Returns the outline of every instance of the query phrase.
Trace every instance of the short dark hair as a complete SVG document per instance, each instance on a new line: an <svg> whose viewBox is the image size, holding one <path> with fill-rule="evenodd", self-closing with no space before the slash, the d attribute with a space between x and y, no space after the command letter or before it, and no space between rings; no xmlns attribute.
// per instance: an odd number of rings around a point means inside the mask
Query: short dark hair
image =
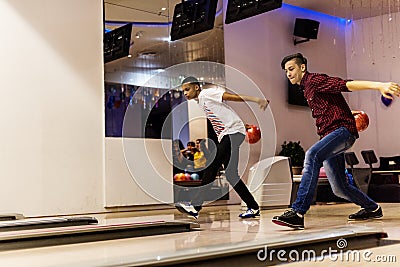
<svg viewBox="0 0 400 267"><path fill-rule="evenodd" d="M297 53L295 54L289 55L283 58L281 65L282 69L286 68L285 67L285 64L289 61L295 59L296 64L300 66L301 64L305 64L307 70L307 60L301 53Z"/></svg>
<svg viewBox="0 0 400 267"><path fill-rule="evenodd" d="M195 147L195 142L193 141L188 141L187 144L188 147L189 145L193 147Z"/></svg>
<svg viewBox="0 0 400 267"><path fill-rule="evenodd" d="M190 76L186 77L186 78L182 80L181 85L188 83L190 84L194 84L200 86L200 83L197 78L196 78L192 76Z"/></svg>

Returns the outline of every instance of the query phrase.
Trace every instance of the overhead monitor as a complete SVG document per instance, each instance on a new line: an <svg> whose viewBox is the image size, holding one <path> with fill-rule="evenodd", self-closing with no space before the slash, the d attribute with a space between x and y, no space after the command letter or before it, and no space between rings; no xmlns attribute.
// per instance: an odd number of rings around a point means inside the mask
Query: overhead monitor
<svg viewBox="0 0 400 267"><path fill-rule="evenodd" d="M304 38L313 39L317 39L318 31L320 23L320 22L313 20L309 19L297 18L296 17L295 24L293 35L296 36Z"/></svg>
<svg viewBox="0 0 400 267"><path fill-rule="evenodd" d="M263 13L282 7L282 0L228 0L225 22L227 24L235 22L241 20Z"/></svg>
<svg viewBox="0 0 400 267"><path fill-rule="evenodd" d="M104 63L106 63L129 55L129 51L131 43L132 24L130 23L123 26L108 32L104 34L103 45L104 43Z"/></svg>
<svg viewBox="0 0 400 267"><path fill-rule="evenodd" d="M173 19L170 36L172 41L180 39L186 37L213 29L215 19L218 0L182 0L182 2L176 5L174 11Z"/></svg>

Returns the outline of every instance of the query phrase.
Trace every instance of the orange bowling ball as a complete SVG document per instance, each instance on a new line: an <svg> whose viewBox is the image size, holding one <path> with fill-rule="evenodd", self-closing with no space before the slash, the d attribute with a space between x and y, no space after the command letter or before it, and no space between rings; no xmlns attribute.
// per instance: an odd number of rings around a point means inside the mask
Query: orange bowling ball
<svg viewBox="0 0 400 267"><path fill-rule="evenodd" d="M253 125L246 124L245 126L246 128L246 137L245 139L248 143L253 144L258 142L261 138L261 132L259 128L257 126Z"/></svg>
<svg viewBox="0 0 400 267"><path fill-rule="evenodd" d="M174 181L184 181L186 180L186 176L185 173L178 173L174 175Z"/></svg>
<svg viewBox="0 0 400 267"><path fill-rule="evenodd" d="M369 118L367 114L363 111L352 111L354 118L355 118L357 131L360 132L366 130L369 125Z"/></svg>

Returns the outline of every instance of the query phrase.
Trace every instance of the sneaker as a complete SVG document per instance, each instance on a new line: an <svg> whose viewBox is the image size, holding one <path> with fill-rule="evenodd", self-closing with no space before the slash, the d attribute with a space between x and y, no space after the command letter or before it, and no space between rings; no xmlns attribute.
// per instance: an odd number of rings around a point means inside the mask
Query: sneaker
<svg viewBox="0 0 400 267"><path fill-rule="evenodd" d="M176 203L175 207L182 213L183 213L195 219L198 219L199 214L197 210L195 209L193 205L180 202L181 203Z"/></svg>
<svg viewBox="0 0 400 267"><path fill-rule="evenodd" d="M245 211L245 212L240 214L239 217L242 218L255 218L256 216L260 216L260 210L258 209L252 209L250 208Z"/></svg>
<svg viewBox="0 0 400 267"><path fill-rule="evenodd" d="M296 229L304 229L304 217L302 217L298 216L296 212L292 209L288 209L280 216L274 216L272 220L272 222L279 225L284 226L290 227Z"/></svg>
<svg viewBox="0 0 400 267"><path fill-rule="evenodd" d="M378 208L376 210L372 211L368 211L364 209L362 209L355 213L349 215L348 220L363 220L381 218L383 215L382 209L379 205Z"/></svg>

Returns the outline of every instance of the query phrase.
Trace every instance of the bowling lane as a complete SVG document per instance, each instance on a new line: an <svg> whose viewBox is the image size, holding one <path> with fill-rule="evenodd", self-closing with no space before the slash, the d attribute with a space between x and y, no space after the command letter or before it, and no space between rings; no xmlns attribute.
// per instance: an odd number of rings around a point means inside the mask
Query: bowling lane
<svg viewBox="0 0 400 267"><path fill-rule="evenodd" d="M246 249L256 248L263 244L278 245L287 242L303 242L321 238L338 238L344 235L362 234L372 230L385 231L396 240L400 240L395 222L400 218L397 211L400 204L383 204L385 216L383 220L369 221L357 223L347 223L347 214L357 210L357 206L350 204L339 204L336 205L313 206L306 216L306 230L300 231L290 230L271 223L272 216L282 213L282 209L276 210L263 210L260 219L239 220L240 206L220 206L205 208L198 221L202 229L195 231L164 235L113 240L76 244L8 251L0 251L0 266L7 266L38 266L135 266L161 260L178 260L192 257L197 254L207 255L212 258L214 254L230 251L235 255L241 249ZM184 216L173 210L140 212L128 212L96 215L100 224L158 220L187 220ZM257 262L255 251L250 257ZM266 266L266 262L261 262L262 266Z"/></svg>

